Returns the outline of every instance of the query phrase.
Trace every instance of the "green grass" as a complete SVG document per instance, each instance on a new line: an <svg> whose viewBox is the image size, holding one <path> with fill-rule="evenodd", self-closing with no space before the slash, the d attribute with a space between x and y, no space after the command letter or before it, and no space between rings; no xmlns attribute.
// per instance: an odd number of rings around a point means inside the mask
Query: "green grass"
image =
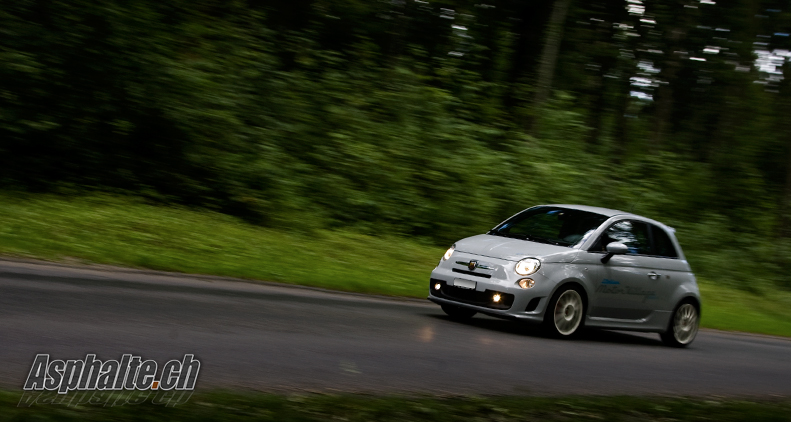
<svg viewBox="0 0 791 422"><path fill-rule="evenodd" d="M706 280L699 280L703 304L701 325L705 327L731 331L740 331L774 335L791 337L791 294L787 291L767 289L759 290L757 295L730 288L724 288Z"/></svg>
<svg viewBox="0 0 791 422"><path fill-rule="evenodd" d="M181 272L217 275L304 285L347 291L422 298L426 296L427 277L444 250L399 237L375 237L339 231L321 231L309 233L288 232L254 226L224 214L150 205L134 198L97 196L89 197L67 197L46 195L20 196L3 193L0 197L0 254L8 256L107 264ZM702 323L703 327L787 336L791 336L791 292L777 290L757 290L757 294L720 286L706 280L700 280L704 304Z"/></svg>
<svg viewBox="0 0 791 422"><path fill-rule="evenodd" d="M72 198L37 196L24 199L0 195L0 254L54 260L64 259L161 270L228 276L314 286L331 289L388 295L425 296L428 275L443 252L440 248L424 246L397 238L380 238L344 232L321 231L308 234L279 231L255 226L223 214L149 205L125 198L109 197Z"/></svg>
<svg viewBox="0 0 791 422"><path fill-rule="evenodd" d="M156 420L177 421L197 420L204 421L372 421L495 421L499 422L520 421L597 421L787 421L791 410L791 403L788 399L771 401L674 398L606 397L531 398L519 397L465 397L445 398L423 397L383 397L355 395L276 395L256 393L232 393L224 392L196 393L184 403L171 407L147 403L115 406L46 404L34 404L28 407L17 407L22 393L15 392L0 393L0 421L152 421Z"/></svg>

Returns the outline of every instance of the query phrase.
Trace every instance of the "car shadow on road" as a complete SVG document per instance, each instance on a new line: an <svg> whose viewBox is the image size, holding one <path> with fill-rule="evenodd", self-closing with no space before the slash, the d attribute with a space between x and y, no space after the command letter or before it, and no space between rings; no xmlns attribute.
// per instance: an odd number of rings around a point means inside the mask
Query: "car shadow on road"
<svg viewBox="0 0 791 422"><path fill-rule="evenodd" d="M428 313L425 316L455 324L512 335L527 336L552 340L557 340L549 335L539 326L517 321L477 316L465 321L457 321L445 315ZM560 341L573 341L623 344L628 345L657 346L664 346L657 335L648 333L634 333L591 328L587 328L571 339L556 339Z"/></svg>

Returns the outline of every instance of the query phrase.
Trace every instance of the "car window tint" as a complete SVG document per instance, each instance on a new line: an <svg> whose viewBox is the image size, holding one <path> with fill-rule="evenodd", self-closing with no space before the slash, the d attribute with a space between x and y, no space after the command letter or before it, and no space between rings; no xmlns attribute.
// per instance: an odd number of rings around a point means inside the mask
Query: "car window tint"
<svg viewBox="0 0 791 422"><path fill-rule="evenodd" d="M651 255L651 247L648 224L642 222L631 220L623 220L614 223L607 229L592 250L606 252L606 245L613 242L620 242L627 246L630 254Z"/></svg>
<svg viewBox="0 0 791 422"><path fill-rule="evenodd" d="M489 232L490 234L565 246L571 246L582 242L602 224L608 217L587 211L567 209L558 207L537 207L525 211L513 217Z"/></svg>
<svg viewBox="0 0 791 422"><path fill-rule="evenodd" d="M677 252L668 234L662 229L656 226L651 225L654 246L652 255L663 257L677 258L678 256Z"/></svg>
<svg viewBox="0 0 791 422"><path fill-rule="evenodd" d="M545 213L547 214L535 214L532 218L523 220L520 224L516 224L511 227L509 232L515 234L525 234L534 236L538 236L546 238L555 239L558 235L563 223L556 214Z"/></svg>

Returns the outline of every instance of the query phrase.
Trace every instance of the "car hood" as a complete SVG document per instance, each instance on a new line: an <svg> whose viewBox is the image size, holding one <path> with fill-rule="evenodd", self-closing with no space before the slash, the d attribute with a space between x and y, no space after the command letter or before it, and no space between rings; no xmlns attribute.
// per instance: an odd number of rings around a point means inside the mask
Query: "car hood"
<svg viewBox="0 0 791 422"><path fill-rule="evenodd" d="M456 243L456 251L513 261L517 261L529 257L538 258L546 262L571 262L576 257L578 250L572 248L523 240L483 234L463 239Z"/></svg>

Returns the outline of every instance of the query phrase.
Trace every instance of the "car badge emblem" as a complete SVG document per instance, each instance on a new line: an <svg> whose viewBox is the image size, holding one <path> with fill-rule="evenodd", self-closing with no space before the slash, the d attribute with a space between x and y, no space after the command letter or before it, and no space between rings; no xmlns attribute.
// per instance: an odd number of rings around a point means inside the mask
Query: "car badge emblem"
<svg viewBox="0 0 791 422"><path fill-rule="evenodd" d="M477 260L470 260L468 264L468 267L470 271L471 271L475 270L478 265L478 264Z"/></svg>

